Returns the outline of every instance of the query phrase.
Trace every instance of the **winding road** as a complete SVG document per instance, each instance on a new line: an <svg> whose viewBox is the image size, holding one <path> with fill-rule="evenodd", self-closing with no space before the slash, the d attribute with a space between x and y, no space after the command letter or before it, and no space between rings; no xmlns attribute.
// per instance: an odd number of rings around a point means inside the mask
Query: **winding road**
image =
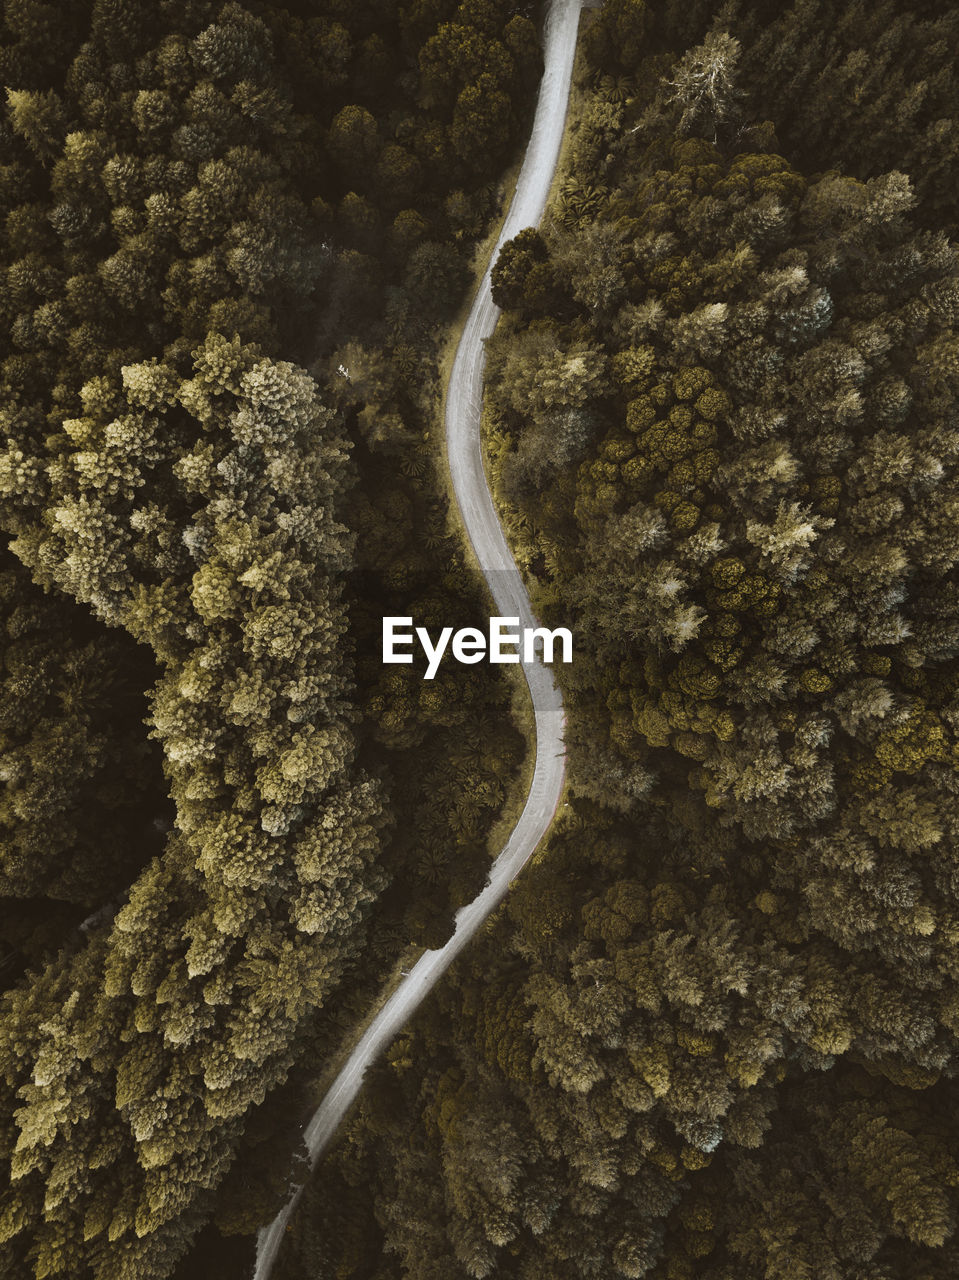
<svg viewBox="0 0 959 1280"><path fill-rule="evenodd" d="M524 584L510 553L488 487L481 454L480 426L485 358L484 341L493 332L500 312L491 299L490 273L501 246L521 230L538 224L544 211L564 133L580 14L588 0L550 0L545 28L544 73L539 90L532 132L509 211L462 333L451 374L445 408L447 454L454 492L472 548L500 615L519 618L520 628L536 626ZM563 702L550 670L538 661L522 664L535 715L536 753L534 772L525 806L506 844L494 862L486 886L474 900L457 912L454 934L442 949L425 952L376 1014L307 1125L303 1134L313 1169L359 1091L366 1068L397 1035L429 991L494 910L549 828L561 798L565 775ZM298 1188L282 1211L258 1236L254 1280L268 1280L302 1188Z"/></svg>

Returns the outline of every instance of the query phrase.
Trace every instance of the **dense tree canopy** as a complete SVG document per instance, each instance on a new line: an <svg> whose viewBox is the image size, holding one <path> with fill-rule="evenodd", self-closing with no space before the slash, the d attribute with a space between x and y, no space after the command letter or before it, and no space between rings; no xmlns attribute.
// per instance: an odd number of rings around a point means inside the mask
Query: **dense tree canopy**
<svg viewBox="0 0 959 1280"><path fill-rule="evenodd" d="M481 605L436 495L430 442L441 321L459 304L471 244L497 206L497 178L521 126L539 55L533 21L504 3L267 5L96 0L63 14L34 1L6 5L0 48L7 98L0 128L2 223L0 525L11 545L2 569L0 975L9 988L0 1007L3 1189L0 1269L12 1276L169 1276L212 1213L222 1231L247 1232L283 1202L305 1090L407 946L444 936L455 907L483 882L487 832L513 778L518 734L493 758L476 749L490 716L509 714L505 684L475 672L466 693L445 681L421 696L418 675L396 689L368 662L374 600L392 593L402 613L417 599L475 616ZM418 763L408 749L433 734Z"/></svg>
<svg viewBox="0 0 959 1280"><path fill-rule="evenodd" d="M335 1273L361 1277L655 1277L659 1280L952 1275L956 1262L955 1076L957 665L956 401L959 258L947 235L954 221L950 18L916 12L866 16L861 6L633 5L608 2L587 31L588 74L559 193L544 226L508 243L493 271L494 296L507 312L489 348L486 442L500 506L544 619L574 628L578 659L564 675L572 802L487 933L386 1058L343 1142L322 1165L281 1270L293 1280Z"/></svg>
<svg viewBox="0 0 959 1280"><path fill-rule="evenodd" d="M547 221L506 244L491 279L504 319L488 350L486 452L502 517L543 619L575 630L577 662L565 673L570 803L490 927L376 1068L357 1112L305 1196L280 1272L292 1279L717 1280L942 1280L956 1272L957 861L959 260L956 249L956 14L926 3L608 0L584 19L584 65L566 163ZM7 0L0 32L0 389L0 986L0 1271L13 1277L145 1280L249 1272L249 1242L303 1174L299 1132L308 1106L403 958L448 936L453 910L483 884L492 825L516 790L521 743L508 681L480 668L444 669L435 681L379 662L381 615L412 614L426 627L479 623L484 612L437 466L444 345L471 278L472 251L500 209L539 71L538 9L504 0L224 0L85 0L70 6Z"/></svg>

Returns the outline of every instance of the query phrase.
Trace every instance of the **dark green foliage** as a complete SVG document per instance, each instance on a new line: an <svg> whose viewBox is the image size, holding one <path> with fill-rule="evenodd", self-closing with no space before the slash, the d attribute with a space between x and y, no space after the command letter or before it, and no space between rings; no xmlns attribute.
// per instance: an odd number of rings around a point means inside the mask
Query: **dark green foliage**
<svg viewBox="0 0 959 1280"><path fill-rule="evenodd" d="M124 888L157 843L169 817L158 750L148 742L144 719L148 707L141 691L156 673L147 650L137 649L121 631L106 631L60 597L43 593L31 585L21 564L8 553L0 581L4 641L0 736L4 788L0 817L3 833L0 867L0 897L50 897L93 911L114 891Z"/></svg>
<svg viewBox="0 0 959 1280"><path fill-rule="evenodd" d="M492 296L498 307L516 311L542 310L547 307L554 287L554 273L546 244L537 229L527 228L506 244L497 259L492 272Z"/></svg>
<svg viewBox="0 0 959 1280"><path fill-rule="evenodd" d="M353 752L345 681L336 668L334 643L344 624L331 578L349 553L343 529L332 520L331 497L342 486L344 454L308 375L213 335L196 354L192 378L181 382L166 364L125 365L120 387L103 380L63 437L57 520L48 538L23 523L16 547L39 576L90 604L152 648L164 670L152 701L153 734L162 742L177 824L164 852L138 877L112 926L92 931L85 952L65 957L7 1000L4 1075L12 1095L38 1054L60 1059L64 1037L74 1037L70 1065L49 1078L87 1104L54 1123L43 1076L22 1094L13 1175L27 1188L58 1180L64 1162L80 1161L73 1199L84 1215L66 1214L64 1235L37 1230L33 1247L48 1274L76 1271L89 1241L111 1230L114 1242L135 1231L143 1266L163 1271L198 1219L190 1204L222 1178L233 1157L242 1115L286 1076L298 1027L337 977L352 931L383 879L374 866L379 801L370 782L346 774ZM103 1172L95 1150L105 1131L115 1130L110 1164ZM58 1002L52 993L70 984L83 998ZM153 503L136 507L133 495L149 484Z"/></svg>
<svg viewBox="0 0 959 1280"><path fill-rule="evenodd" d="M384 728L382 674L352 665L369 632L347 574L378 540L408 546L424 575L450 573L448 600L474 617L480 607L435 504L428 442L439 322L456 308L466 281L465 252L495 206L492 181L515 136L537 55L532 25L505 4L295 6L101 0L56 19L50 6L10 0L5 11L6 118L0 130L3 176L0 520L14 552L2 711L7 775L3 895L26 895L17 919L2 922L4 979L33 964L0 1008L3 1186L0 1270L12 1276L169 1276L210 1214L223 1234L251 1233L284 1200L305 1089L407 944L445 938L455 904L473 895L486 870L485 827L499 809L517 752L512 744L477 770L476 736L506 701L503 687L477 675L468 698L446 681ZM448 86L423 51L450 24L482 46L484 70ZM389 393L340 396L339 352L356 343L384 357ZM43 600L43 636L32 642L18 600ZM433 727L432 761L407 754ZM25 659L34 682L29 714L21 713ZM401 607L409 585L398 571L391 586ZM380 508L384 491L400 503L391 520ZM352 970L352 990L335 1003L337 984ZM331 371L324 388L301 366Z"/></svg>
<svg viewBox="0 0 959 1280"><path fill-rule="evenodd" d="M942 1086L918 1092L893 1085L845 1062L825 1076L789 1077L777 1090L777 1103L760 1150L726 1148L708 1170L694 1177L689 1194L667 1220L666 1259L652 1274L657 1277L701 1277L705 1280L728 1280L768 1276L849 1275L946 1277L955 1266L955 1243L951 1236L955 1213L954 1111Z"/></svg>
<svg viewBox="0 0 959 1280"><path fill-rule="evenodd" d="M652 23L652 7L643 0L605 0L600 11L588 27L584 41L586 52L592 64L607 73L635 71L646 50L647 37Z"/></svg>
<svg viewBox="0 0 959 1280"><path fill-rule="evenodd" d="M591 26L592 87L573 128L571 168L546 226L507 245L493 274L506 317L489 346L489 466L540 617L574 629L578 658L564 678L572 799L494 922L376 1072L362 1107L314 1183L281 1269L291 1276L560 1278L945 1280L955 1272L958 1174L955 1159L958 720L956 362L959 258L940 228L954 226L953 81L937 74L954 44L950 17L886 13L874 23L858 5L755 6L661 5L629 63L613 47L630 6L607 4ZM888 72L904 95L922 68L935 80L941 132L918 110L905 127L880 83Z"/></svg>
<svg viewBox="0 0 959 1280"><path fill-rule="evenodd" d="M739 93L739 127L771 121L778 144L797 166L808 173L834 167L863 180L895 167L909 175L918 197L917 217L921 224L954 233L956 226L954 178L959 138L959 110L954 65L959 18L952 6L920 3L898 5L889 0L880 4L827 0L778 6L743 0L719 8L710 1L669 0L657 13L656 43L678 53L701 42L712 24L739 41L743 53L735 74ZM599 72L608 70L608 63L600 58L594 64Z"/></svg>
<svg viewBox="0 0 959 1280"><path fill-rule="evenodd" d="M488 456L505 517L543 619L574 628L578 661L565 676L571 793L550 838L479 942L374 1072L360 1108L308 1195L282 1267L294 1277L726 1280L943 1280L956 1272L957 666L959 267L955 249L955 16L935 6L606 1L584 32L587 80L560 195L543 230L521 232L494 265L494 298L508 313L489 349ZM3 26L0 524L13 549L1 572L0 805L0 1116L0 1270L14 1277L171 1277L248 1270L250 1237L303 1174L299 1124L317 1074L356 1029L405 946L438 944L485 876L487 832L505 800L519 752L504 681L450 667L433 682L379 663L380 616L409 613L427 626L476 623L484 613L445 508L436 462L439 343L467 288L470 245L496 210L498 169L512 155L539 63L534 15L503 0L291 3L107 0L68 7L9 0Z"/></svg>
<svg viewBox="0 0 959 1280"><path fill-rule="evenodd" d="M156 679L157 669L148 650L135 645L123 632L98 625L87 611L34 587L20 562L7 552L0 580L4 639L0 734L3 774L0 855L0 982L8 986L27 964L38 967L53 957L66 941L81 941L78 929L114 912L129 881L160 849L172 818L158 747L148 741L145 719L149 707L142 691Z"/></svg>

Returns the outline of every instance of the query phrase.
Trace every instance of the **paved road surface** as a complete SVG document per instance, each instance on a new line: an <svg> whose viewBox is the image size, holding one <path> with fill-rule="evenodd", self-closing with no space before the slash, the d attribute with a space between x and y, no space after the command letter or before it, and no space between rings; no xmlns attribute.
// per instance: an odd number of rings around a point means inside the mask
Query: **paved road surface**
<svg viewBox="0 0 959 1280"><path fill-rule="evenodd" d="M532 134L507 218L463 331L450 380L446 405L447 451L453 487L470 541L501 616L518 617L522 628L534 625L530 601L509 551L488 489L481 456L480 423L485 356L483 342L493 331L499 314L490 293L490 272L500 246L524 228L538 224L544 210L563 136L582 0L551 0L546 26L544 55L545 69L539 92ZM366 1067L398 1034L430 989L493 911L548 829L560 800L564 780L563 703L549 668L538 662L523 665L535 712L536 754L534 773L525 807L507 843L493 864L486 888L457 914L454 934L442 949L426 952L402 981L370 1024L308 1124L304 1136L314 1168L359 1091ZM281 1213L259 1233L254 1280L268 1279L300 1192L299 1188Z"/></svg>

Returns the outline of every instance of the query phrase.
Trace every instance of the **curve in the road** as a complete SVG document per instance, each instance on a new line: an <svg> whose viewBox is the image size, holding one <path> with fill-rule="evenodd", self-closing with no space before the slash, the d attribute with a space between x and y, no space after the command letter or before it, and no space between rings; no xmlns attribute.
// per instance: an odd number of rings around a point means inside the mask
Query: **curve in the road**
<svg viewBox="0 0 959 1280"><path fill-rule="evenodd" d="M471 544L500 616L518 618L521 628L536 625L527 592L509 550L489 490L481 455L480 424L485 356L484 341L493 331L500 312L492 301L490 277L500 247L522 229L538 224L544 211L564 132L582 0L550 0L545 27L544 72L539 91L531 137L506 219L462 333L450 379L445 409L447 454L454 491ZM524 809L501 853L497 856L483 892L457 913L454 934L442 949L425 952L375 1016L305 1128L304 1136L313 1168L357 1095L367 1067L401 1030L424 997L497 906L551 824L563 790L565 767L563 738L564 714L562 699L549 668L537 661L523 665L535 715L536 753L533 777ZM259 1233L254 1280L268 1279L302 1188L298 1188L283 1210Z"/></svg>

